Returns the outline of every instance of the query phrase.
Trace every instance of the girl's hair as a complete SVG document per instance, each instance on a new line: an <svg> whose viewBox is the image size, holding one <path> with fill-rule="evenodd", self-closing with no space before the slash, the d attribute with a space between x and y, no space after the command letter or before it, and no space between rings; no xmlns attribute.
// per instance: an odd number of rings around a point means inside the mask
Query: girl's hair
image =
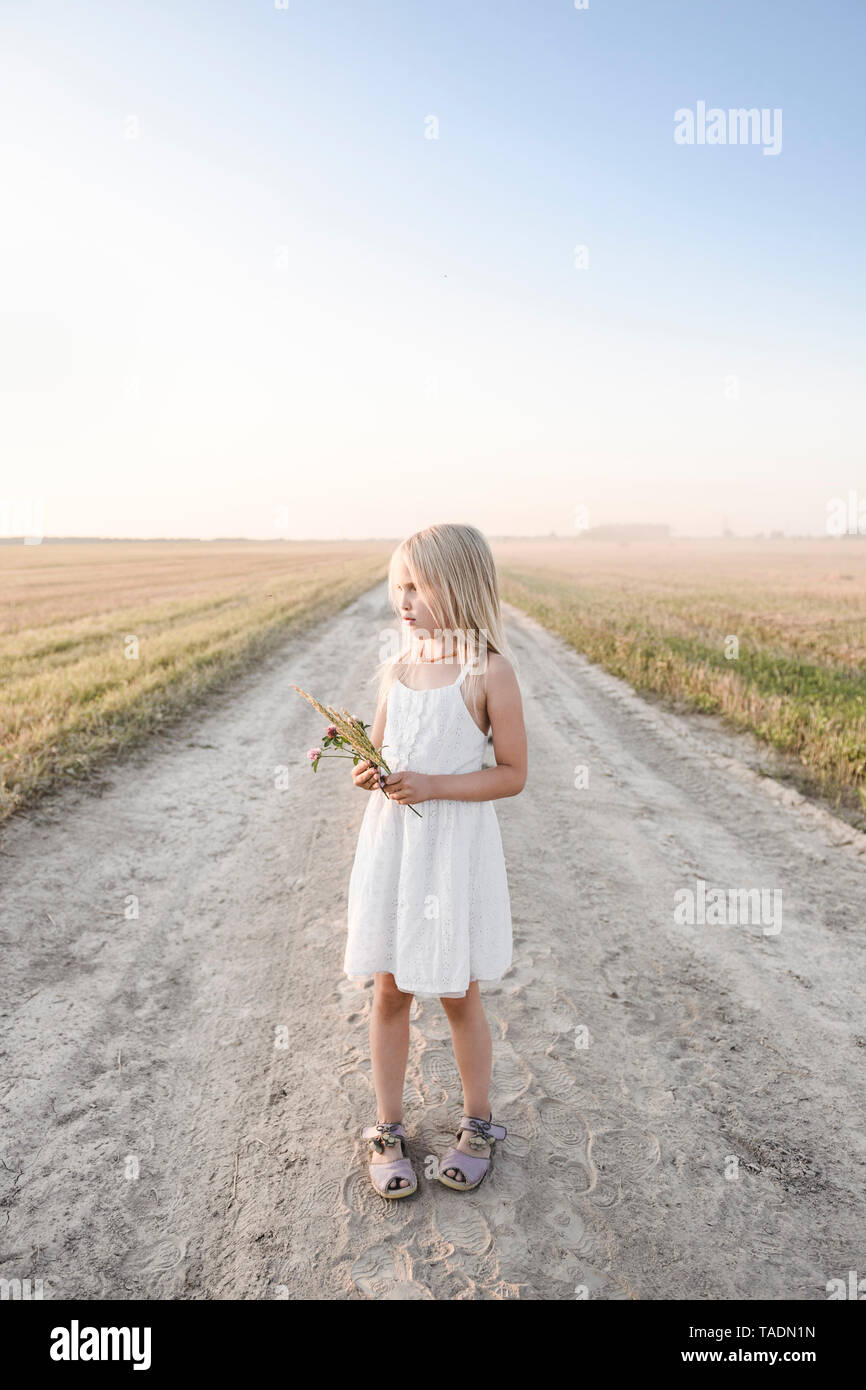
<svg viewBox="0 0 866 1390"><path fill-rule="evenodd" d="M388 578L388 596L393 609L399 616L400 604L395 577L399 562L403 560L419 595L430 610L434 621L432 637L441 636L461 664L472 663L463 684L464 698L477 711L486 668L485 653L499 653L516 665L504 633L496 569L489 543L479 530L470 525L440 524L423 529L400 543L391 556ZM386 659L378 667L379 702L383 701L394 682L410 664L411 633L397 655Z"/></svg>

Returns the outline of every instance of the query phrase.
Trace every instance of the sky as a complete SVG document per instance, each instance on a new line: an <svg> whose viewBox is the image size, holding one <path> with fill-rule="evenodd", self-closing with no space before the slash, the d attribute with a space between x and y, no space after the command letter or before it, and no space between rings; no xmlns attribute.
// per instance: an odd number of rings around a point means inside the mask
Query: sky
<svg viewBox="0 0 866 1390"><path fill-rule="evenodd" d="M0 533L20 533L20 517L39 516L46 535L316 537L402 536L437 521L471 522L491 534L575 534L588 525L642 521L670 524L675 534L825 533L828 506L854 489L866 501L862 416L864 344L862 60L866 7L860 0L809 1L592 0L581 10L570 0L197 0L91 0L80 6L2 0L0 75ZM766 110L766 139L734 144L728 110ZM700 138L699 104L722 111L724 144ZM684 111L694 115L693 143L678 141L685 129Z"/></svg>

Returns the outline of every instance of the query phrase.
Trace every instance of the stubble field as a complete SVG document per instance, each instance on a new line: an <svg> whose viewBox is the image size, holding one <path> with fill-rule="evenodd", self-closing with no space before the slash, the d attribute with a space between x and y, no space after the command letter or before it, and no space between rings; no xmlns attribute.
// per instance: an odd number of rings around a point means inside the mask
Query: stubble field
<svg viewBox="0 0 866 1390"><path fill-rule="evenodd" d="M740 540L613 543L582 540L500 541L495 546L503 597L641 693L665 697L678 706L721 716L735 728L749 731L791 760L793 777L802 792L824 796L859 826L866 826L866 544L855 540L752 541Z"/></svg>

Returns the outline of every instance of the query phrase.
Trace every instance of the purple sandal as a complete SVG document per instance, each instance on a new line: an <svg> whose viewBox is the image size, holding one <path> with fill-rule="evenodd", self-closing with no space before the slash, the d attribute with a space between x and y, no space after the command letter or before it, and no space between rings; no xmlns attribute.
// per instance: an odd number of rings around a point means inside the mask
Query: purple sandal
<svg viewBox="0 0 866 1390"><path fill-rule="evenodd" d="M487 1120L464 1115L461 1120L457 1135L458 1142L463 1131L473 1131L469 1146L477 1152L471 1155L453 1147L440 1162L438 1176L440 1182L453 1190L464 1191L473 1190L480 1185L490 1168L490 1154L495 1141L506 1137L507 1131L505 1127L492 1121L492 1114ZM445 1172L450 1167L465 1176L463 1182L447 1176Z"/></svg>
<svg viewBox="0 0 866 1390"><path fill-rule="evenodd" d="M362 1132L362 1138L368 1141L369 1152L384 1153L386 1146L392 1150L401 1140L404 1156L387 1163L368 1165L372 1186L382 1198L393 1199L405 1197L417 1191L417 1179L410 1161L406 1155L406 1137L402 1123L382 1122L366 1127ZM389 1187L390 1182L406 1178L409 1185L405 1187Z"/></svg>

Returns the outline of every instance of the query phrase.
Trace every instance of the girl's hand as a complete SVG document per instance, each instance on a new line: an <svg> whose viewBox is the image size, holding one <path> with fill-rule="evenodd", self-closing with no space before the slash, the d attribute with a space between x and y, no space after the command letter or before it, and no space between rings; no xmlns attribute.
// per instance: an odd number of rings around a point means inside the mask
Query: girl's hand
<svg viewBox="0 0 866 1390"><path fill-rule="evenodd" d="M368 760L363 760L354 766L352 772L353 781L355 786L368 791L372 791L378 787L378 769Z"/></svg>
<svg viewBox="0 0 866 1390"><path fill-rule="evenodd" d="M432 779L430 775L409 771L404 771L389 775L385 781L385 788L388 795L398 803L410 805L432 799Z"/></svg>

